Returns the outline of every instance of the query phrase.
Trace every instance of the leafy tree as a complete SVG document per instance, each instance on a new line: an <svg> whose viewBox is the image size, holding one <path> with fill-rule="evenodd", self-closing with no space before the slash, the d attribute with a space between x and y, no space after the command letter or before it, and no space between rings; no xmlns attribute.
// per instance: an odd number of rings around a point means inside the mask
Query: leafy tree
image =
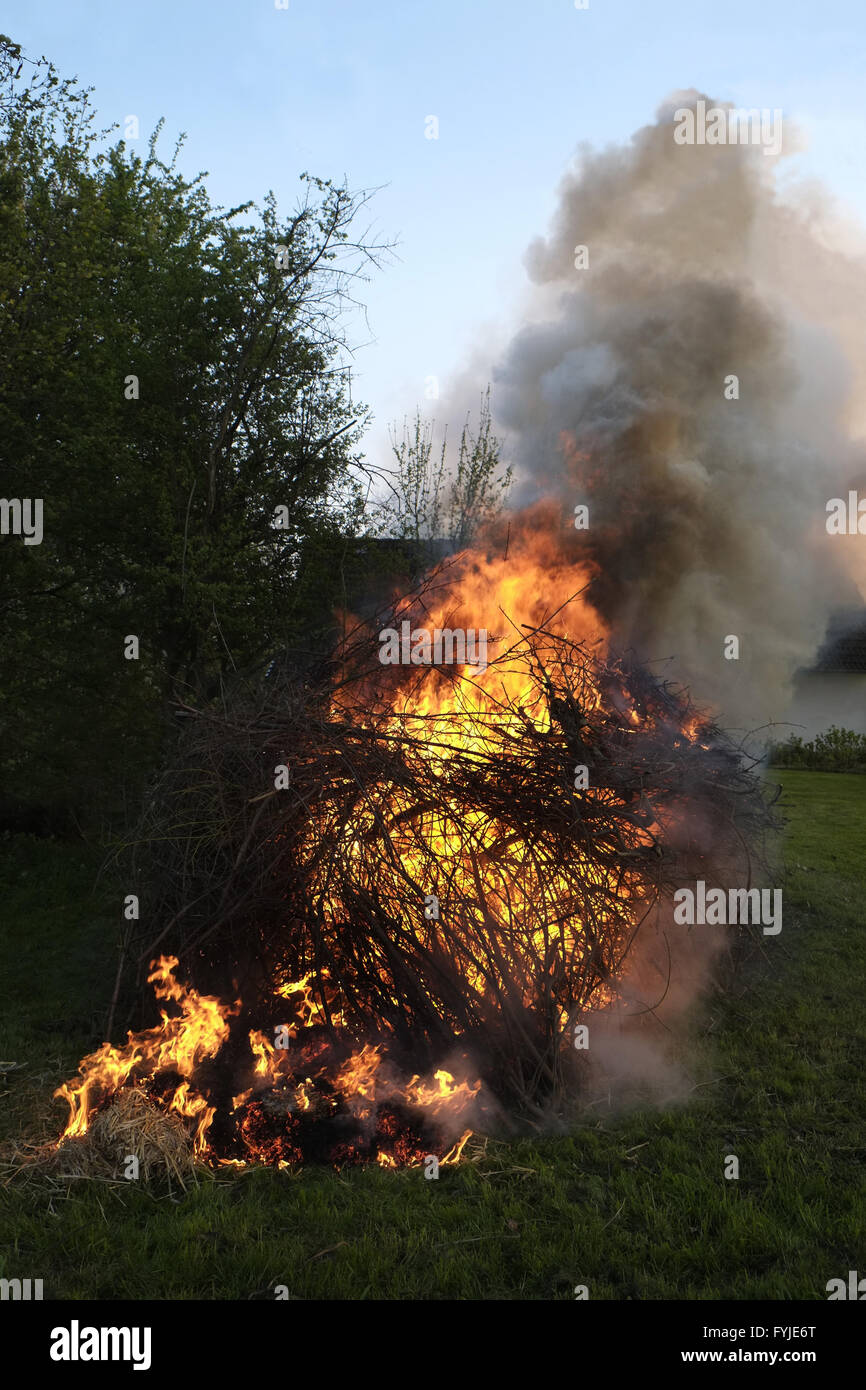
<svg viewBox="0 0 866 1390"><path fill-rule="evenodd" d="M379 532L412 542L423 554L426 542L444 538L457 550L467 546L484 523L492 518L501 508L511 482L511 469L502 469L500 445L492 429L489 387L482 397L477 428L473 431L468 417L464 423L455 460L450 457L446 430L437 455L433 443L434 422L424 420L418 410L412 422L404 421L402 435L398 436L395 427L391 431L391 445L396 464L387 476L388 495L375 512Z"/></svg>
<svg viewBox="0 0 866 1390"><path fill-rule="evenodd" d="M354 464L368 412L353 400L345 361L344 310L383 248L352 229L369 195L303 174L303 197L291 217L280 218L273 196L226 211L212 206L201 175L189 180L176 167L181 141L167 164L157 155L158 127L143 158L97 129L89 94L43 59L31 64L10 40L0 38L0 492L5 499L41 498L44 506L44 540L32 546L13 533L0 536L0 741L0 773L7 796L17 803L63 803L75 811L112 791L131 795L156 755L166 701L179 697L195 704L215 695L226 672L264 661L276 650L321 641L340 595L339 549L360 523L363 504ZM124 639L134 633L140 640L140 660L124 659Z"/></svg>
<svg viewBox="0 0 866 1390"><path fill-rule="evenodd" d="M770 766L788 767L836 772L866 772L866 734L832 725L827 731L806 742L800 736L792 735L784 742L771 743L767 760Z"/></svg>

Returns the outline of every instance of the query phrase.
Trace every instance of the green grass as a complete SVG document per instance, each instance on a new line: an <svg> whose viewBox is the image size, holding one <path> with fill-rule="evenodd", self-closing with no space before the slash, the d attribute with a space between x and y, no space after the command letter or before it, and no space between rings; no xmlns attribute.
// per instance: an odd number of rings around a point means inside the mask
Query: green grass
<svg viewBox="0 0 866 1390"><path fill-rule="evenodd" d="M709 1003L687 1053L696 1088L686 1103L668 1109L645 1106L620 1115L594 1107L570 1136L492 1146L487 1160L450 1169L428 1183L419 1171L255 1171L203 1184L177 1199L130 1187L79 1184L59 1193L14 1183L0 1190L0 1274L44 1278L46 1296L61 1298L272 1298L275 1284L285 1284L295 1299L572 1299L576 1284L587 1284L591 1299L826 1299L826 1280L866 1267L866 1089L863 1085L866 918L861 896L866 858L866 777L787 771L772 776L785 787L784 931L738 972L729 991ZM28 1068L0 1083L0 1135L49 1132L63 1114L49 1093L98 1037L99 1011L111 989L116 902L91 896L92 866L79 849L18 839L6 842L0 866L3 902L1 1059L28 1061ZM740 1158L740 1180L724 1181L722 1160L731 1152Z"/></svg>

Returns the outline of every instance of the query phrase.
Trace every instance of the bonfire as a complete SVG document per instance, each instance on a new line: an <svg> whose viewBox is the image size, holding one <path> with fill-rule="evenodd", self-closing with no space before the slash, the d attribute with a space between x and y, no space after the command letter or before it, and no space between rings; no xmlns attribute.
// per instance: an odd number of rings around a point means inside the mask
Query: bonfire
<svg viewBox="0 0 866 1390"><path fill-rule="evenodd" d="M771 819L756 773L706 715L627 653L618 653L588 596L591 571L528 528L496 553L466 551L373 622L348 623L340 646L326 665L302 675L282 666L212 708L188 710L182 751L155 791L135 841L142 907L125 940L119 998L161 1002L161 1018L83 1059L78 1076L59 1089L71 1108L62 1146L84 1142L96 1119L131 1090L164 1116L181 1117L197 1159L217 1165L377 1162L385 1166L457 1161L471 1131L542 1123L580 1089L582 1057L575 1033L595 1012L616 1009L634 941L655 928L675 886L698 876L710 884L747 871ZM403 633L484 631L485 663L436 663L421 643L409 664L383 664L380 633Z"/></svg>

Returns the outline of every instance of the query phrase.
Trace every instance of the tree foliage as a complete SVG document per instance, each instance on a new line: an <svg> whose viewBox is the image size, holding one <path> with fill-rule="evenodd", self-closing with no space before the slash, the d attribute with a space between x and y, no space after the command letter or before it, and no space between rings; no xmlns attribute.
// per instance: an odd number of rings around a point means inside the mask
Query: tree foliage
<svg viewBox="0 0 866 1390"><path fill-rule="evenodd" d="M388 494L377 510L377 524L383 533L412 542L423 550L424 542L442 538L459 550L469 544L481 526L500 510L511 483L511 469L502 467L500 444L493 432L489 389L482 395L477 426L473 429L469 417L463 426L455 459L450 453L446 429L437 454L434 448L434 421L424 420L419 409L411 422L404 421L402 435L391 429L391 445L395 463L388 476Z"/></svg>
<svg viewBox="0 0 866 1390"><path fill-rule="evenodd" d="M866 772L866 734L832 725L827 731L806 742L800 736L792 735L784 742L777 742L770 745L768 760L770 766L795 768L836 772Z"/></svg>
<svg viewBox="0 0 866 1390"><path fill-rule="evenodd" d="M158 154L158 127L143 156L96 125L89 92L60 77L48 61L29 62L10 40L0 38L0 491L5 498L43 498L44 540L35 546L12 534L0 536L0 618L4 656L0 688L0 766L7 795L19 801L84 803L111 787L132 786L153 758L167 701L178 696L194 704L214 695L226 671L263 661L276 650L316 641L328 626L339 591L339 546L358 525L363 505L353 466L367 411L352 400L343 324L357 284L384 249L352 230L370 195L303 174L302 198L291 216L281 218L273 196L226 211L211 205L202 174L189 180L177 167L181 141L167 163ZM141 660L124 660L124 637L139 636Z"/></svg>

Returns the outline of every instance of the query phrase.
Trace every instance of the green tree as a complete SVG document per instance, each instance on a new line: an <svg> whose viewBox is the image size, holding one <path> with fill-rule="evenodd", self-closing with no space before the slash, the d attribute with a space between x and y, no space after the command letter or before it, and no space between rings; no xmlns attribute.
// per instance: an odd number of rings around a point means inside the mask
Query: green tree
<svg viewBox="0 0 866 1390"><path fill-rule="evenodd" d="M303 196L291 217L280 218L273 196L226 211L212 206L201 175L189 180L176 167L181 142L167 164L157 154L158 128L143 158L97 129L90 96L45 60L31 64L10 40L0 38L0 492L5 499L43 499L44 540L35 546L12 534L0 535L0 741L0 771L6 796L19 803L65 803L72 809L134 791L156 755L167 701L176 696L196 704L215 695L226 672L266 660L274 651L321 641L341 592L335 552L358 527L364 506L354 464L368 412L352 400L343 324L357 284L384 249L352 230L369 195L303 174ZM140 641L140 661L124 660L124 638L133 633Z"/></svg>
<svg viewBox="0 0 866 1390"><path fill-rule="evenodd" d="M473 430L469 417L464 424L455 458L450 454L446 430L437 454L433 447L434 421L424 420L419 410L412 421L404 421L402 435L392 426L390 437L395 466L386 473L387 495L375 510L378 532L411 542L422 554L427 541L443 539L459 550L469 545L481 526L500 511L511 483L512 469L502 467L500 442L493 433L489 387L482 396L477 427Z"/></svg>

